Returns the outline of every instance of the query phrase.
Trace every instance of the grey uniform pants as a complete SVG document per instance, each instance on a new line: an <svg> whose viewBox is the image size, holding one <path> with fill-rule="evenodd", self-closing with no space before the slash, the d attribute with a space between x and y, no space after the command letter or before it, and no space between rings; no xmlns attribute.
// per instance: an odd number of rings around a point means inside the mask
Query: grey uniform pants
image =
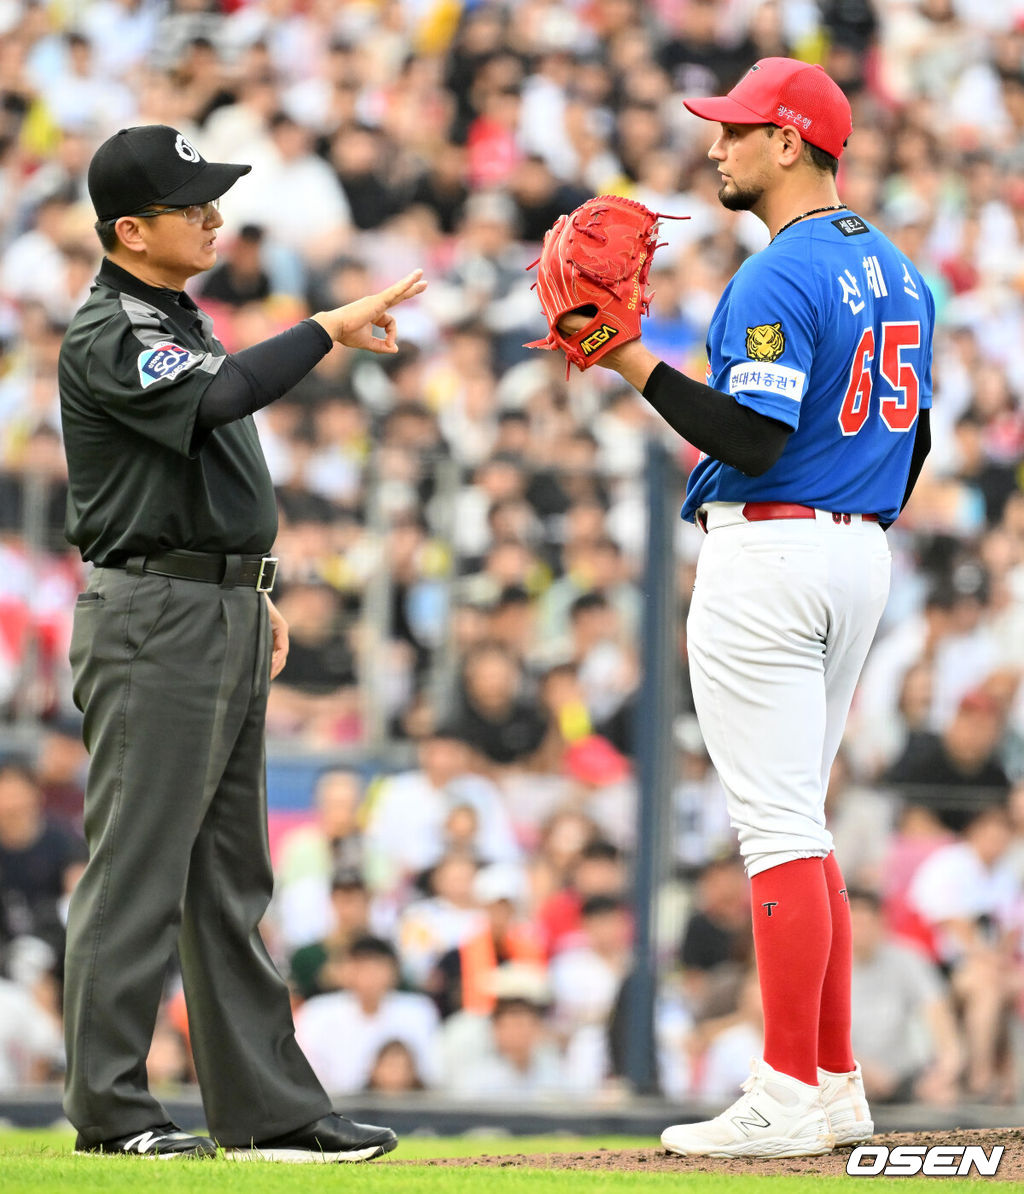
<svg viewBox="0 0 1024 1194"><path fill-rule="evenodd" d="M178 946L188 1010L191 1041L209 1130L223 1145L242 1145L308 1124L330 1110L330 1102L295 1042L288 992L256 930L273 891L267 835L264 736L271 639L265 598L251 588L234 588L111 569L96 569L76 607L71 652L76 702L84 714L84 736L91 758L84 808L89 861L70 904L66 968L65 1016L68 1065L64 1109L86 1145L168 1121L170 1117L147 1088L146 1063L169 961Z"/></svg>

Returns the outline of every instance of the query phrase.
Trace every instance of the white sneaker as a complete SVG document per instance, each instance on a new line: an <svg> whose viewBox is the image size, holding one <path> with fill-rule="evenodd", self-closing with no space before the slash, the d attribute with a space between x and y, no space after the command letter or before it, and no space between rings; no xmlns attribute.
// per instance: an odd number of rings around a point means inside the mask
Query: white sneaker
<svg viewBox="0 0 1024 1194"><path fill-rule="evenodd" d="M670 1126L662 1133L661 1142L668 1151L682 1156L743 1157L767 1157L816 1156L830 1152L835 1142L821 1099L820 1089L778 1072L761 1059L752 1061L752 1075L743 1083L744 1094L728 1109L712 1120L691 1124Z"/></svg>
<svg viewBox="0 0 1024 1194"><path fill-rule="evenodd" d="M873 1135L874 1127L864 1087L861 1068L858 1062L853 1071L846 1073L834 1073L818 1068L818 1075L822 1099L837 1145L857 1145L869 1141Z"/></svg>

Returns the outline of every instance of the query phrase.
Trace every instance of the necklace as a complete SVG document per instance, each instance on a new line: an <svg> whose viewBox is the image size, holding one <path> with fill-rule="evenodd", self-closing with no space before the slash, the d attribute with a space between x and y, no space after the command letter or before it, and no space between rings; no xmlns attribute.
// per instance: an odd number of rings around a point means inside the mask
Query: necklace
<svg viewBox="0 0 1024 1194"><path fill-rule="evenodd" d="M781 233L796 223L810 216L827 212L847 209L847 205L842 203L821 207L809 210L795 217L781 227L772 239L776 239Z"/></svg>

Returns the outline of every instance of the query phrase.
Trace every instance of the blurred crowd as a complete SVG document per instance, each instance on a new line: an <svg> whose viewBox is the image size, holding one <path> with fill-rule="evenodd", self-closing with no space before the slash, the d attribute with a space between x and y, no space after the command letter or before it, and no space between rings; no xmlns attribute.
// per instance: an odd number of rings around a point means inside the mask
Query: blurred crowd
<svg viewBox="0 0 1024 1194"><path fill-rule="evenodd" d="M271 813L278 886L265 935L293 986L299 1039L332 1092L438 1090L477 1099L624 1093L625 1005L632 969L636 705L643 606L646 442L667 443L681 483L697 458L618 377L597 369L567 379L562 357L521 347L544 331L528 269L552 220L594 193L621 192L682 220L663 226L645 342L673 365L703 379L705 330L718 296L741 261L768 241L757 219L721 210L707 150L715 129L685 113L680 97L727 90L755 59L779 53L822 62L852 98L855 131L840 164L840 196L883 230L921 267L937 299L932 454L908 509L890 532L894 590L856 698L827 804L855 920L855 1045L873 1099L1017 1102L1024 1079L1024 684L1024 16L1001 0L491 0L79 0L58 4L0 0L0 713L14 743L0 759L0 1088L59 1076L62 913L81 863L83 763L66 663L71 611L85 571L62 537L65 479L55 374L61 338L100 261L84 177L93 149L119 127L156 121L180 128L208 158L254 165L224 200L219 264L193 287L230 352L423 266L431 288L398 312L400 354L376 359L338 347L292 393L257 416L280 503L278 604L291 626L290 661L272 688L268 724L272 752L352 761L324 767L300 810ZM655 1023L660 1087L670 1098L730 1098L760 1046L746 883L688 695L684 618L701 532L681 523L676 538L678 684L667 871L657 911L662 972ZM154 1084L191 1080L184 1001L171 975L150 1061Z"/></svg>

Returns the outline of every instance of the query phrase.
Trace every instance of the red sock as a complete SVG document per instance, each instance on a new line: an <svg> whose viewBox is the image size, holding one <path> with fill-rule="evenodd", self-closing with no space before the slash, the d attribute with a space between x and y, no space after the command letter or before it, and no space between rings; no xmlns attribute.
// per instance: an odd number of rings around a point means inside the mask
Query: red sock
<svg viewBox="0 0 1024 1194"><path fill-rule="evenodd" d="M755 875L751 881L754 941L762 1000L765 1033L764 1060L773 1068L810 1085L817 1085L819 1014L822 986L829 956L831 933L829 901L820 857L788 862Z"/></svg>
<svg viewBox="0 0 1024 1194"><path fill-rule="evenodd" d="M823 866L830 904L832 923L831 947L821 995L818 1044L818 1064L824 1069L834 1073L852 1072L855 1065L851 1041L851 982L852 966L851 923L845 883L834 853L830 853L824 860Z"/></svg>

